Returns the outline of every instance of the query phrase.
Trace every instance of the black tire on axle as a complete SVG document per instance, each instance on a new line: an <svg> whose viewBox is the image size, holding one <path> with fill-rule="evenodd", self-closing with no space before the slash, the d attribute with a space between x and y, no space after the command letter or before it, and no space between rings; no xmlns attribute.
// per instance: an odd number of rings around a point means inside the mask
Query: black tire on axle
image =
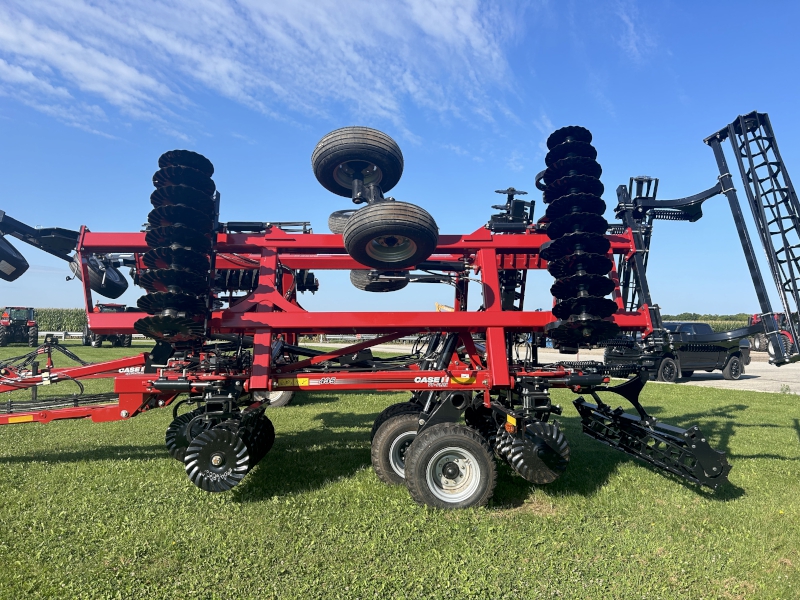
<svg viewBox="0 0 800 600"><path fill-rule="evenodd" d="M382 481L390 485L403 483L405 476L405 457L408 449L416 437L419 426L419 412L395 415L384 421L377 431L372 441L371 448L371 462L377 477Z"/></svg>
<svg viewBox="0 0 800 600"><path fill-rule="evenodd" d="M419 414L422 409L421 405L413 401L394 404L384 409L376 418L373 423L370 435L370 442L374 439L378 430L383 423L394 416L406 414Z"/></svg>
<svg viewBox="0 0 800 600"><path fill-rule="evenodd" d="M38 327L31 327L28 331L28 347L38 347Z"/></svg>
<svg viewBox="0 0 800 600"><path fill-rule="evenodd" d="M10 333L7 326L0 326L0 347L7 347L9 343Z"/></svg>
<svg viewBox="0 0 800 600"><path fill-rule="evenodd" d="M480 434L466 426L450 423L441 423L419 433L405 454L405 482L411 496L418 504L445 509L478 507L486 505L493 494L496 483L496 466L490 449Z"/></svg>
<svg viewBox="0 0 800 600"><path fill-rule="evenodd" d="M724 379L729 380L739 380L744 373L744 364L739 356L734 355L729 358L722 371Z"/></svg>
<svg viewBox="0 0 800 600"><path fill-rule="evenodd" d="M100 269L99 261L93 254L87 258L90 289L103 296L111 299L115 299L122 295L128 288L128 282L119 270L114 267L106 267L104 271ZM76 256L69 264L69 266L75 277L82 281L81 267Z"/></svg>
<svg viewBox="0 0 800 600"><path fill-rule="evenodd" d="M397 291L406 287L409 283L407 279L387 280L383 281L379 280L374 280L370 278L371 271L367 270L350 270L350 280L353 286L360 290L370 292L388 292ZM408 274L400 270L399 272L379 272L379 275L403 276Z"/></svg>
<svg viewBox="0 0 800 600"><path fill-rule="evenodd" d="M658 370L657 380L662 382L673 383L677 382L680 375L680 370L677 361L669 356L662 359L662 360Z"/></svg>
<svg viewBox="0 0 800 600"><path fill-rule="evenodd" d="M371 268L383 270L395 270L413 266L429 257L435 250L438 240L438 228L432 216L422 208L405 202L391 201L393 202L377 202L357 211L348 221L343 234L343 239L346 250L358 262Z"/></svg>
<svg viewBox="0 0 800 600"><path fill-rule="evenodd" d="M360 172L363 178L364 185L375 184L379 185L383 192L387 192L397 184L403 172L403 156L398 145L391 137L380 131L365 127L354 126L341 128L328 133L320 140L312 154L312 168L317 179L322 186L329 191L340 196L351 198L353 175L356 171Z"/></svg>
<svg viewBox="0 0 800 600"><path fill-rule="evenodd" d="M335 234L342 234L349 219L355 213L357 209L349 209L347 210L342 210L331 213L328 218L328 226L330 231Z"/></svg>

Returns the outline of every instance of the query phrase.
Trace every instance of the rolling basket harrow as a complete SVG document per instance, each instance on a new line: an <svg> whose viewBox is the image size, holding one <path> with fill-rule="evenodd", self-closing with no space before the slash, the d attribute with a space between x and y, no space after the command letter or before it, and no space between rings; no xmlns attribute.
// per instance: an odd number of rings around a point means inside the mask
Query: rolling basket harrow
<svg viewBox="0 0 800 600"><path fill-rule="evenodd" d="M0 393L63 382L74 386L72 395L0 402L0 424L88 417L97 422L128 419L155 408L172 406L174 418L165 435L169 455L182 462L192 483L205 490L219 493L235 487L270 451L276 434L265 408L286 403L294 391L408 390L409 401L387 407L376 419L371 434L373 467L382 481L406 484L416 502L442 508L480 506L492 496L496 475L495 458L506 461L520 476L537 485L553 482L569 466L570 447L556 419L562 408L551 403L549 389L566 388L579 395L574 402L587 435L686 480L714 488L726 480L730 468L723 453L713 450L697 426L684 430L657 421L637 401L648 375L634 367L634 377L614 386L610 377L630 374L632 370L595 362L540 362L537 343L548 336L565 355L582 347L626 343L632 334L646 340L663 334L658 309L649 299L642 255L650 236L645 215L667 218L699 208L700 202L733 186L720 184L700 200L654 201L637 213L648 197L623 195L617 210L623 224L607 223L600 167L589 130L573 126L556 130L547 141L546 169L535 180L547 209L535 222L534 203L518 198L526 193L512 188L498 191L506 198L486 225L464 235L440 234L433 216L421 207L385 196L403 175L403 157L395 141L379 131L356 126L337 130L322 138L311 156L315 177L329 191L364 206L334 212L329 219L330 234L313 233L308 223L219 222L220 193L215 188L212 162L198 154L178 149L160 156L146 232L100 234L89 230L33 229L0 213L0 230L67 260L83 284L89 329L99 335L140 333L156 341L149 353L101 363L55 369L50 358L52 351L70 352L51 339L31 353L0 365ZM453 288L452 312L310 312L299 306L298 293L319 290L315 270L349 270L353 286L369 292L391 292L419 282L447 284ZM128 288L119 267L130 266L133 282L144 289L136 312L92 312L93 292L116 299ZM552 311L524 310L527 271L546 268L554 278ZM338 333L374 334L369 339L327 352L300 345L301 335ZM383 359L372 354L375 346L415 334L420 339L410 354ZM114 394L84 395L81 379L113 377ZM3 279L14 280L28 267L23 257L0 236L12 270ZM634 415L601 400L614 394L634 406ZM470 311L469 294L478 289L480 308ZM777 362L789 362L797 352L785 347ZM760 330L771 334L768 306ZM40 371L37 358L46 354L49 360Z"/></svg>

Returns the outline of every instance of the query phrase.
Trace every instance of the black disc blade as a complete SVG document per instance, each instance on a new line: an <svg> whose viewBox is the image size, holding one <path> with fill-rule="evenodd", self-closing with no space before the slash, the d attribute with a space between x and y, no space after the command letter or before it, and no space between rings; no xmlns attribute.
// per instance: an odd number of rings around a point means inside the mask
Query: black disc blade
<svg viewBox="0 0 800 600"><path fill-rule="evenodd" d="M557 239L568 234L582 232L587 233L604 234L608 228L608 224L605 218L600 215L592 213L572 213L552 221L549 225L546 231L547 235L552 239Z"/></svg>
<svg viewBox="0 0 800 600"><path fill-rule="evenodd" d="M182 185L172 185L157 189L150 196L151 203L155 207L181 205L190 207L209 215L213 215L215 208L214 201L211 195L202 192L194 188Z"/></svg>
<svg viewBox="0 0 800 600"><path fill-rule="evenodd" d="M591 296L605 296L612 292L615 286L613 281L606 276L593 274L586 274L584 275L575 275L560 279L554 283L550 290L552 295L556 298L563 299L577 297L582 291Z"/></svg>
<svg viewBox="0 0 800 600"><path fill-rule="evenodd" d="M186 150L173 150L163 153L158 161L159 168L173 167L176 166L188 167L199 171L209 178L214 174L214 168L210 160L198 153Z"/></svg>
<svg viewBox="0 0 800 600"><path fill-rule="evenodd" d="M148 213L148 223L153 228L180 225L206 233L211 231L213 227L213 220L209 215L195 209L185 206L174 206L163 206L155 208Z"/></svg>
<svg viewBox="0 0 800 600"><path fill-rule="evenodd" d="M185 313L186 316L203 315L205 312L205 303L203 299L193 295L181 293L159 292L154 292L141 297L137 302L137 306L149 314L159 314L166 310L170 310L180 313Z"/></svg>
<svg viewBox="0 0 800 600"><path fill-rule="evenodd" d="M140 276L139 281L139 285L151 292L166 292L196 294L204 294L208 292L209 286L207 277L203 276L187 271L176 271L169 269L155 269L147 272Z"/></svg>
<svg viewBox="0 0 800 600"><path fill-rule="evenodd" d="M157 227L147 232L145 239L148 246L152 248L166 247L170 247L174 246L203 253L207 253L211 248L212 242L206 235L188 227L180 226Z"/></svg>
<svg viewBox="0 0 800 600"><path fill-rule="evenodd" d="M570 255L549 263L547 267L548 272L555 278L558 279L582 273L589 274L604 275L611 271L613 264L612 260L605 255L586 253L579 253Z"/></svg>
<svg viewBox="0 0 800 600"><path fill-rule="evenodd" d="M585 175L575 175L560 178L546 187L543 197L545 203L550 203L566 195L584 193L602 197L604 190L604 186L598 179Z"/></svg>
<svg viewBox="0 0 800 600"><path fill-rule="evenodd" d="M552 312L558 319L576 321L588 318L605 318L610 316L616 312L618 308L616 302L607 298L592 296L577 298L569 298L560 302L553 307Z"/></svg>
<svg viewBox="0 0 800 600"><path fill-rule="evenodd" d="M545 158L546 167L552 167L560 160L570 157L585 157L594 160L597 156L597 151L592 145L586 142L576 141L567 141L556 146L548 152Z"/></svg>
<svg viewBox="0 0 800 600"><path fill-rule="evenodd" d="M546 326L545 328L549 336L565 345L580 345L595 344L601 340L607 339L616 335L620 328L616 324L606 320L600 319L587 319L585 320L569 322L563 321L557 321Z"/></svg>
<svg viewBox="0 0 800 600"><path fill-rule="evenodd" d="M207 256L198 252L181 248L174 249L166 247L151 250L144 254L142 260L146 267L150 269L170 269L191 271L203 275L207 274L209 267L209 260Z"/></svg>
<svg viewBox="0 0 800 600"><path fill-rule="evenodd" d="M592 140L592 133L587 129L580 126L565 126L554 131L548 138L546 142L548 149L550 150L563 143L569 138L575 141L590 143Z"/></svg>
<svg viewBox="0 0 800 600"><path fill-rule="evenodd" d="M179 166L160 168L153 176L153 183L156 188L177 185L184 185L195 189L207 195L211 195L215 192L216 188L213 180L199 170L187 167Z"/></svg>
<svg viewBox="0 0 800 600"><path fill-rule="evenodd" d="M587 253L598 254L606 254L610 248L610 242L606 237L598 234L588 233L573 233L566 235L543 246L540 253L543 258L548 261L554 261L563 257L574 254L580 251Z"/></svg>
<svg viewBox="0 0 800 600"><path fill-rule="evenodd" d="M579 156L574 157L568 157L558 161L545 171L544 178L545 184L549 184L556 180L566 176L581 175L585 175L600 179L602 172L602 168L596 160L587 157Z"/></svg>
<svg viewBox="0 0 800 600"><path fill-rule="evenodd" d="M571 213L579 212L592 213L600 215L604 214L606 207L606 203L599 197L595 195L582 193L570 194L558 198L548 205L545 214L550 221L552 221Z"/></svg>
<svg viewBox="0 0 800 600"><path fill-rule="evenodd" d="M554 424L538 422L527 426L523 438L515 437L508 451L508 460L511 465L523 478L532 483L539 484L549 484L556 480L567 468L570 457L570 450L566 439L562 432Z"/></svg>
<svg viewBox="0 0 800 600"><path fill-rule="evenodd" d="M170 342L182 342L200 339L204 336L204 328L202 324L185 317L157 316L150 316L136 321L133 326L137 332L145 336L158 340L162 340Z"/></svg>

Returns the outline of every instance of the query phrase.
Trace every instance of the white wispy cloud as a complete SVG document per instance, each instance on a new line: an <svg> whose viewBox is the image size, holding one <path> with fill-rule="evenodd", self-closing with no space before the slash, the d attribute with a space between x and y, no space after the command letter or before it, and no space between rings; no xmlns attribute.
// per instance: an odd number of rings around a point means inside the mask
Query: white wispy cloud
<svg viewBox="0 0 800 600"><path fill-rule="evenodd" d="M492 120L496 114L510 115L491 98L512 79L504 50L521 32L520 8L493 0L295 0L291 2L265 2L257 0L167 0L156 4L129 0L11 0L0 5L0 92L69 124L91 130L102 130L112 110L126 119L148 122L177 136L190 127L193 104L201 91L220 95L275 119L298 120L307 114L325 118L343 108L353 116L388 121L403 129L407 103L456 118Z"/></svg>
<svg viewBox="0 0 800 600"><path fill-rule="evenodd" d="M619 0L616 5L616 15L621 20L623 27L621 34L617 37L617 42L627 56L635 62L642 63L646 57L657 45L646 23L640 16L638 6L634 0Z"/></svg>

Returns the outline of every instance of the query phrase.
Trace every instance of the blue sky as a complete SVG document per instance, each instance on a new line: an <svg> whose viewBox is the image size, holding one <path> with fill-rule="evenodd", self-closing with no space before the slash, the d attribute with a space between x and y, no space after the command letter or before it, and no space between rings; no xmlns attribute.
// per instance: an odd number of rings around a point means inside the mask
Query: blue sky
<svg viewBox="0 0 800 600"><path fill-rule="evenodd" d="M593 132L609 206L615 203L614 189L633 175L658 176L661 199L693 194L716 184L717 165L702 139L746 111L769 112L789 174L800 173L800 123L797 118L798 7L791 2L754 7L752 2L591 1L487 2L475 0L295 0L288 2L174 0L157 4L128 1L7 0L0 5L0 166L4 190L0 209L29 224L109 231L136 231L145 223L158 155L171 148L189 148L205 154L216 166L215 180L222 195L222 220L310 220L317 231L326 232L327 214L350 203L325 191L313 177L309 159L316 142L328 131L346 125L366 125L386 131L399 142L405 157L405 173L391 195L424 206L436 219L442 233L467 233L483 225L500 198L492 191L510 186L535 194L534 177L544 166L544 139L557 127L579 123ZM648 277L653 295L664 312L756 312L757 302L726 201L719 197L706 203L704 219L694 224L657 221ZM300 299L310 309L431 309L435 301L450 303L451 293L444 287L421 284L393 294L370 294L352 289L345 273L321 273L321 292ZM15 283L0 282L0 305L81 306L80 285L63 280L68 272L64 263L19 242L32 268ZM529 284L528 308L549 306L550 275L535 272ZM123 298L132 304L141 292L135 288Z"/></svg>

